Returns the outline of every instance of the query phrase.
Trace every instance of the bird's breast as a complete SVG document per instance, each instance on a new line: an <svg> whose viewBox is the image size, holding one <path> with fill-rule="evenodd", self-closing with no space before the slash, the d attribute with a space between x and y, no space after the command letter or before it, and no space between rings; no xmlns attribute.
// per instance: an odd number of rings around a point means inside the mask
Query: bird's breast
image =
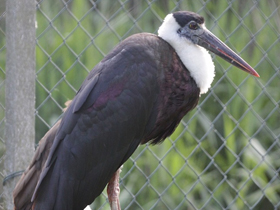
<svg viewBox="0 0 280 210"><path fill-rule="evenodd" d="M164 75L159 82L160 86L160 94L159 98L157 102L157 114L156 121L153 128L151 133L141 143L145 143L151 140L153 145L159 143L172 134L175 129L178 125L181 119L191 110L197 105L200 93L200 90L195 81L191 76L190 73L183 64L179 58L175 51L171 55L169 59L166 59L162 66L164 69Z"/></svg>

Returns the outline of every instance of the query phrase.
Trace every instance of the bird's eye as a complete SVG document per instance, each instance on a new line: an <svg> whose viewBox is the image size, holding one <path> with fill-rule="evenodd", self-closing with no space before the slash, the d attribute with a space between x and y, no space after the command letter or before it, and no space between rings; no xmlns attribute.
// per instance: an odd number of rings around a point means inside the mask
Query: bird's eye
<svg viewBox="0 0 280 210"><path fill-rule="evenodd" d="M190 22L189 24L189 28L193 30L197 30L199 28L197 23L195 22Z"/></svg>

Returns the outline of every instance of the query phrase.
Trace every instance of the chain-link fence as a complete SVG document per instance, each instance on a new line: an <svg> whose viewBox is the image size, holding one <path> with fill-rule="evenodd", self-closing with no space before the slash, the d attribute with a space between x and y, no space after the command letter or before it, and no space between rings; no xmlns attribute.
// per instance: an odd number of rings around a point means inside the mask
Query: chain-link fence
<svg viewBox="0 0 280 210"><path fill-rule="evenodd" d="M280 147L279 143L280 127L280 111L279 107L280 95L279 87L280 83L280 39L280 2L276 0L229 0L225 1L211 0L169 0L118 0L114 1L106 0L37 0L36 59L37 78L36 83L36 143L60 117L66 101L73 98L77 90L88 73L116 44L130 35L141 32L156 32L166 14L179 10L192 10L205 17L207 27L258 71L260 78L255 78L240 71L218 58L214 58L216 69L216 76L211 89L207 94L201 96L199 106L185 117L172 136L159 146L140 146L129 160L125 163L121 176L121 193L120 197L122 209L216 209L280 209ZM0 175L2 179L7 175L2 173L4 151L4 118L5 43L5 2L0 0L0 156ZM92 209L110 209L105 192L91 205Z"/></svg>

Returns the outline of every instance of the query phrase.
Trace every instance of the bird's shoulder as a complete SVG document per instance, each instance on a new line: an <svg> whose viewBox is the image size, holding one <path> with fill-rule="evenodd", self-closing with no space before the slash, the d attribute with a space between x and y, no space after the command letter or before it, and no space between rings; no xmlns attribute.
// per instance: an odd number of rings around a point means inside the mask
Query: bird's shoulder
<svg viewBox="0 0 280 210"><path fill-rule="evenodd" d="M164 68L162 68L160 61L163 54L159 49L159 46L162 46L162 50L166 48L166 52L164 56L168 57L170 45L154 34L144 33L133 35L123 41L118 45L101 61L97 64L84 81L73 102L75 105L74 112L83 110L94 103L100 95L104 94L102 103L106 103L106 98L114 97L124 89L136 82L140 89L142 85L152 85L155 81L155 77L160 78L163 73ZM101 97L100 99L98 103L99 105L101 102Z"/></svg>
<svg viewBox="0 0 280 210"><path fill-rule="evenodd" d="M157 66L157 62L153 60L151 52L155 51L156 47L150 47L157 42L148 41L141 44L135 40L144 40L138 34L127 39L122 42L98 64L93 69L83 83L66 112L63 116L46 164L46 168L42 172L37 189L44 178L47 174L52 164L59 158L69 157L69 162L72 156L84 160L90 159L92 167L107 159L100 154L107 154L101 152L103 147L107 151L113 150L108 154L115 155L115 160L122 164L123 161L130 156L140 142L147 128L146 127L150 118L150 113L155 103L160 89L157 80L159 73ZM91 168L86 166L80 170L79 176L83 176ZM151 40L150 37L154 40L160 39L154 35L147 35L144 39ZM149 46L143 48L143 45Z"/></svg>

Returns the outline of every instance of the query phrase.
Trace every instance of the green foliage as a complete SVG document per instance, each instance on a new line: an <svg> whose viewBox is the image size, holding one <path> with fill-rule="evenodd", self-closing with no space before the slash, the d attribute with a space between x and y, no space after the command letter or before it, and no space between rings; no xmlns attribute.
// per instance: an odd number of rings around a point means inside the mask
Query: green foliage
<svg viewBox="0 0 280 210"><path fill-rule="evenodd" d="M121 184L121 203L124 209L265 209L273 209L280 201L279 160L279 122L280 118L279 103L280 98L279 89L279 22L277 18L280 14L274 9L280 6L277 1L204 1L181 1L177 3L173 1L94 1L73 1L67 4L63 1L48 1L39 2L37 13L37 85L36 104L37 110L36 137L38 141L61 114L65 102L73 98L80 85L90 70L119 42L130 35L144 31L155 33L165 15L173 10L191 10L199 13L205 17L208 28L236 51L258 71L262 78L254 78L242 72L219 58L214 60L217 73L212 89L208 94L201 96L199 107L187 115L172 136L159 146L141 146L123 168ZM105 196L101 196L91 205L95 209L108 209Z"/></svg>

